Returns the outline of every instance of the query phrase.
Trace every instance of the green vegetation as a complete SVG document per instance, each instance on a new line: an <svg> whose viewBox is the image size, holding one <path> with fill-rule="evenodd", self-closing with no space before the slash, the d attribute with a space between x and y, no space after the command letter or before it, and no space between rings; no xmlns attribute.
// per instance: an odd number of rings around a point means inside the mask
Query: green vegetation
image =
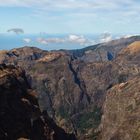
<svg viewBox="0 0 140 140"><path fill-rule="evenodd" d="M65 108L62 106L59 108L58 115L59 113L61 117L67 119L69 118L69 115Z"/></svg>
<svg viewBox="0 0 140 140"><path fill-rule="evenodd" d="M88 112L81 115L77 123L77 127L79 128L81 132L84 132L86 129L91 128L97 128L100 123L101 119L101 108L98 108L96 106L92 112Z"/></svg>

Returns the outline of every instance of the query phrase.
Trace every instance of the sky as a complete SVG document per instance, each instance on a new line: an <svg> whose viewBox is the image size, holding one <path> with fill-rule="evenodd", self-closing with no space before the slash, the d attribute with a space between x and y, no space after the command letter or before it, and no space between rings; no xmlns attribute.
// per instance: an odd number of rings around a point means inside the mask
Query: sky
<svg viewBox="0 0 140 140"><path fill-rule="evenodd" d="M140 9L140 0L0 0L0 49L10 49L18 47L29 46L35 46L41 48L50 50L55 49L67 49L82 48L86 46L92 45L105 42L122 37L129 37L135 35L140 35L140 29L139 31L140 23L140 15L139 17Z"/></svg>
<svg viewBox="0 0 140 140"><path fill-rule="evenodd" d="M22 29L18 33L24 32L28 34L41 33L45 33L54 34L58 33L64 34L62 33L77 34L93 34L98 33L109 32L115 34L119 33L130 34L139 33L140 21L140 15L139 17L140 9L140 0L0 0L0 33L6 33L9 29L9 32L16 31L12 29Z"/></svg>

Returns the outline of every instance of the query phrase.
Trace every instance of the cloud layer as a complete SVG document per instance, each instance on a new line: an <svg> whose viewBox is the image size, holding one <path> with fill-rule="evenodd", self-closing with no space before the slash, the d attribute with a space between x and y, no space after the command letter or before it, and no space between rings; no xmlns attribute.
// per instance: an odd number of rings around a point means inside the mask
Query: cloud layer
<svg viewBox="0 0 140 140"><path fill-rule="evenodd" d="M124 0L126 1L118 0L41 0L37 1L33 0L0 0L0 7L6 7L10 9L12 7L17 8L17 12L13 13L14 14L10 13L3 17L0 15L1 20L7 16L7 15L11 15L7 19L6 23L12 24L14 28L16 26L13 24L19 25L23 25L19 27L25 27L25 31L31 31L55 33L90 33L107 31L114 32L137 32L140 25L140 15L139 17L140 9L140 0ZM25 23L26 20L29 23Z"/></svg>
<svg viewBox="0 0 140 140"><path fill-rule="evenodd" d="M56 44L61 43L71 43L78 44L82 46L86 46L91 45L95 43L94 40L89 39L82 35L79 35L71 34L67 36L62 38L45 38L41 37L37 38L37 42L43 44L47 45L53 43L58 43Z"/></svg>
<svg viewBox="0 0 140 140"><path fill-rule="evenodd" d="M129 10L129 13L127 14L134 14L136 13L132 13L130 10L138 10L139 8L139 1L135 0L129 0L125 1L119 0L97 0L99 1L91 0L52 0L41 0L37 1L33 0L4 0L0 0L0 6L18 7L31 7L48 10L59 10L66 9L64 10L75 9L80 9L80 11L81 11L85 10L90 9L87 11L87 12L94 9L95 10L99 9L101 10L105 10L120 9L126 11L124 10ZM88 8L93 8L91 9Z"/></svg>
<svg viewBox="0 0 140 140"><path fill-rule="evenodd" d="M20 6L24 7L26 6L31 7L35 6L40 7L38 6L43 7L49 7L66 8L85 8L89 7L98 8L107 8L112 6L112 8L118 8L120 5L125 4L126 4L126 6L132 5L136 3L138 1L136 0L129 0L125 1L119 0L102 0L98 1L92 0L62 0L42 0L38 1L30 0L21 0L23 1L19 0L0 0L0 5L3 6Z"/></svg>

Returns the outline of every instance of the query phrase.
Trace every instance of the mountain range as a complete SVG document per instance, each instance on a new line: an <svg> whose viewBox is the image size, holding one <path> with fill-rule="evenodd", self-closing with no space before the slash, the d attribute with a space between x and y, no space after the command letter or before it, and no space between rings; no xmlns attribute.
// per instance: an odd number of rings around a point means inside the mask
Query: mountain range
<svg viewBox="0 0 140 140"><path fill-rule="evenodd" d="M76 50L68 50L48 51L39 49L39 48L26 46L22 48L13 49L8 51L6 50L0 51L0 61L1 65L0 70L0 97L1 95L0 110L1 113L0 118L0 138L8 140L16 140L20 138L24 138L34 140L76 140L74 139L83 140L140 140L140 111L139 107L140 103L140 53L140 36L131 36L133 37L123 38L105 43L103 43Z"/></svg>

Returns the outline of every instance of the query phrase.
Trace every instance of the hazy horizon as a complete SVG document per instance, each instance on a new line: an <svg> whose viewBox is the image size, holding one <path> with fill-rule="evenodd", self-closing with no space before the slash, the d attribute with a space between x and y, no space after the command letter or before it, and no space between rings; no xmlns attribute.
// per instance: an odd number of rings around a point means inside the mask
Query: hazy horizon
<svg viewBox="0 0 140 140"><path fill-rule="evenodd" d="M95 44L107 42L112 40L117 39L124 37L125 38L131 36L131 35L116 34L112 35L111 33L106 32L102 34L87 34L83 35L77 34L47 34L43 33L37 34L16 34L10 33L0 34L0 50L9 50L14 48L18 48L26 46L37 47L46 50L57 50L64 49L68 50L75 49L80 49L91 45L95 45Z"/></svg>

